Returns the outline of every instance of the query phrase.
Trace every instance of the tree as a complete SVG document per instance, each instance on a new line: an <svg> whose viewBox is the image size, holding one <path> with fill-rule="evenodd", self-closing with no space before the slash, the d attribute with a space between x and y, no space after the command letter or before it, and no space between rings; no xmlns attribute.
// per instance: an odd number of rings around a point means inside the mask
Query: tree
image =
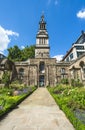
<svg viewBox="0 0 85 130"><path fill-rule="evenodd" d="M21 51L18 46L15 45L14 47L10 47L8 50L8 59L12 61L21 61Z"/></svg>
<svg viewBox="0 0 85 130"><path fill-rule="evenodd" d="M22 51L22 61L25 60L27 60L29 58L34 58L35 54L35 46L33 45L29 46L31 47L26 46Z"/></svg>
<svg viewBox="0 0 85 130"><path fill-rule="evenodd" d="M23 49L22 50L17 46L12 47L8 49L8 59L15 62L16 61L24 61L28 59L29 58L34 58L35 54L35 46L33 45L29 46L30 47L27 46Z"/></svg>

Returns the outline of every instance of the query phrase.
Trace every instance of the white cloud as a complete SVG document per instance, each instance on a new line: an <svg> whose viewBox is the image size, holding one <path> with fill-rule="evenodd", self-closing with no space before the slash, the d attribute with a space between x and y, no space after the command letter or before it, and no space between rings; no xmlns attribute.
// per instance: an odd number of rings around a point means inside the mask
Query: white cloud
<svg viewBox="0 0 85 130"><path fill-rule="evenodd" d="M24 49L26 47L22 45L21 48L22 49Z"/></svg>
<svg viewBox="0 0 85 130"><path fill-rule="evenodd" d="M85 9L80 10L77 14L77 17L83 19L85 19Z"/></svg>
<svg viewBox="0 0 85 130"><path fill-rule="evenodd" d="M11 31L13 30L6 30L6 34L11 36L14 35L18 37L20 35L16 32Z"/></svg>
<svg viewBox="0 0 85 130"><path fill-rule="evenodd" d="M10 39L9 36L17 36L18 38L19 34L15 32L11 31L13 30L8 30L4 29L1 25L0 27L0 52L2 52L7 49L8 45L11 41L11 37Z"/></svg>
<svg viewBox="0 0 85 130"><path fill-rule="evenodd" d="M64 55L57 55L52 58L56 58L58 60L56 61L61 61Z"/></svg>

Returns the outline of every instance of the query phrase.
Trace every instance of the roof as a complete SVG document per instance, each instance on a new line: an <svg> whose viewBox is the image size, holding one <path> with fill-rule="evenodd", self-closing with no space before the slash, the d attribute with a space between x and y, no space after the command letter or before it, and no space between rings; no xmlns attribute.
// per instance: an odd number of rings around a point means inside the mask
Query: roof
<svg viewBox="0 0 85 130"><path fill-rule="evenodd" d="M65 59L70 53L73 49L75 47L71 47L71 48L63 58L62 61L66 60Z"/></svg>
<svg viewBox="0 0 85 130"><path fill-rule="evenodd" d="M73 45L78 43L79 40L84 36L85 38L85 32L83 30L82 33L77 40Z"/></svg>
<svg viewBox="0 0 85 130"><path fill-rule="evenodd" d="M82 37L84 36L85 38L85 32L83 30L82 33L79 37L75 43L74 42L71 48L66 54L63 58L62 61L64 61L66 57L70 54L74 47L74 44L77 44Z"/></svg>

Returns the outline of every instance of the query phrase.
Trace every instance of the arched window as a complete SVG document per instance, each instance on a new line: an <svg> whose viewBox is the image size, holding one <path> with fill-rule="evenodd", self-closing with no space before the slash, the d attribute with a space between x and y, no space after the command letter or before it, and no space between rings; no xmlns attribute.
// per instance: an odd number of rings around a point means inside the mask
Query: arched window
<svg viewBox="0 0 85 130"><path fill-rule="evenodd" d="M61 73L64 74L65 74L65 68L61 68Z"/></svg>
<svg viewBox="0 0 85 130"><path fill-rule="evenodd" d="M19 78L22 79L23 79L24 75L24 70L25 69L21 68L19 70Z"/></svg>
<svg viewBox="0 0 85 130"><path fill-rule="evenodd" d="M40 72L44 72L45 68L45 63L44 62L40 62L39 68Z"/></svg>
<svg viewBox="0 0 85 130"><path fill-rule="evenodd" d="M81 69L81 71L82 79L85 80L85 65L84 61L81 61L79 65L80 65Z"/></svg>
<svg viewBox="0 0 85 130"><path fill-rule="evenodd" d="M83 68L83 79L85 79L85 68Z"/></svg>
<svg viewBox="0 0 85 130"><path fill-rule="evenodd" d="M78 64L82 67L84 66L84 61L82 61Z"/></svg>

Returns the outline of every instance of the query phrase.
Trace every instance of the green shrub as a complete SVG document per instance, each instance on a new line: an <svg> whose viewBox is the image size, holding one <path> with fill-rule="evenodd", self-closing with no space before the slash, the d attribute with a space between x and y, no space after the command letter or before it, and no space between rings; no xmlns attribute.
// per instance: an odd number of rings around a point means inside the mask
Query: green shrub
<svg viewBox="0 0 85 130"><path fill-rule="evenodd" d="M79 79L75 80L76 79L71 79L71 86L76 87L83 87L84 86L83 83L81 83Z"/></svg>
<svg viewBox="0 0 85 130"><path fill-rule="evenodd" d="M53 88L53 92L57 94L62 92L64 89L64 87L62 87L62 84L58 84L57 86Z"/></svg>
<svg viewBox="0 0 85 130"><path fill-rule="evenodd" d="M29 90L25 93L23 93L19 95L15 96L10 96L6 94L9 92L11 92L11 89L7 89L7 88L2 89L2 92L6 92L5 93L5 95L2 93L2 97L4 98L0 98L0 109L1 107L0 112L0 117L7 113L12 109L16 107L16 105L18 105L20 103L27 97L35 90L36 90L36 87L32 87L31 89L27 89ZM4 100L1 99L5 98L4 99ZM8 92L8 90L9 90L9 91ZM4 101L5 101L5 102L4 103Z"/></svg>
<svg viewBox="0 0 85 130"><path fill-rule="evenodd" d="M61 83L64 84L69 84L69 82L67 78L65 78L61 80Z"/></svg>
<svg viewBox="0 0 85 130"><path fill-rule="evenodd" d="M6 84L5 85L5 86L9 86L10 80L10 72L6 71L5 71L2 77L2 83Z"/></svg>
<svg viewBox="0 0 85 130"><path fill-rule="evenodd" d="M61 85L60 84L60 88L59 85L53 88L48 88L49 91L55 100L58 105L59 105L60 109L62 109L66 115L67 117L67 119L68 117L71 123L72 123L76 130L85 130L85 125L81 119L79 119L75 116L74 111L74 110L78 109L77 108L82 110L83 108L85 111L85 88L83 87L79 88L77 87L73 88L69 86ZM59 91L59 90L63 92L59 93L54 93L54 91Z"/></svg>

